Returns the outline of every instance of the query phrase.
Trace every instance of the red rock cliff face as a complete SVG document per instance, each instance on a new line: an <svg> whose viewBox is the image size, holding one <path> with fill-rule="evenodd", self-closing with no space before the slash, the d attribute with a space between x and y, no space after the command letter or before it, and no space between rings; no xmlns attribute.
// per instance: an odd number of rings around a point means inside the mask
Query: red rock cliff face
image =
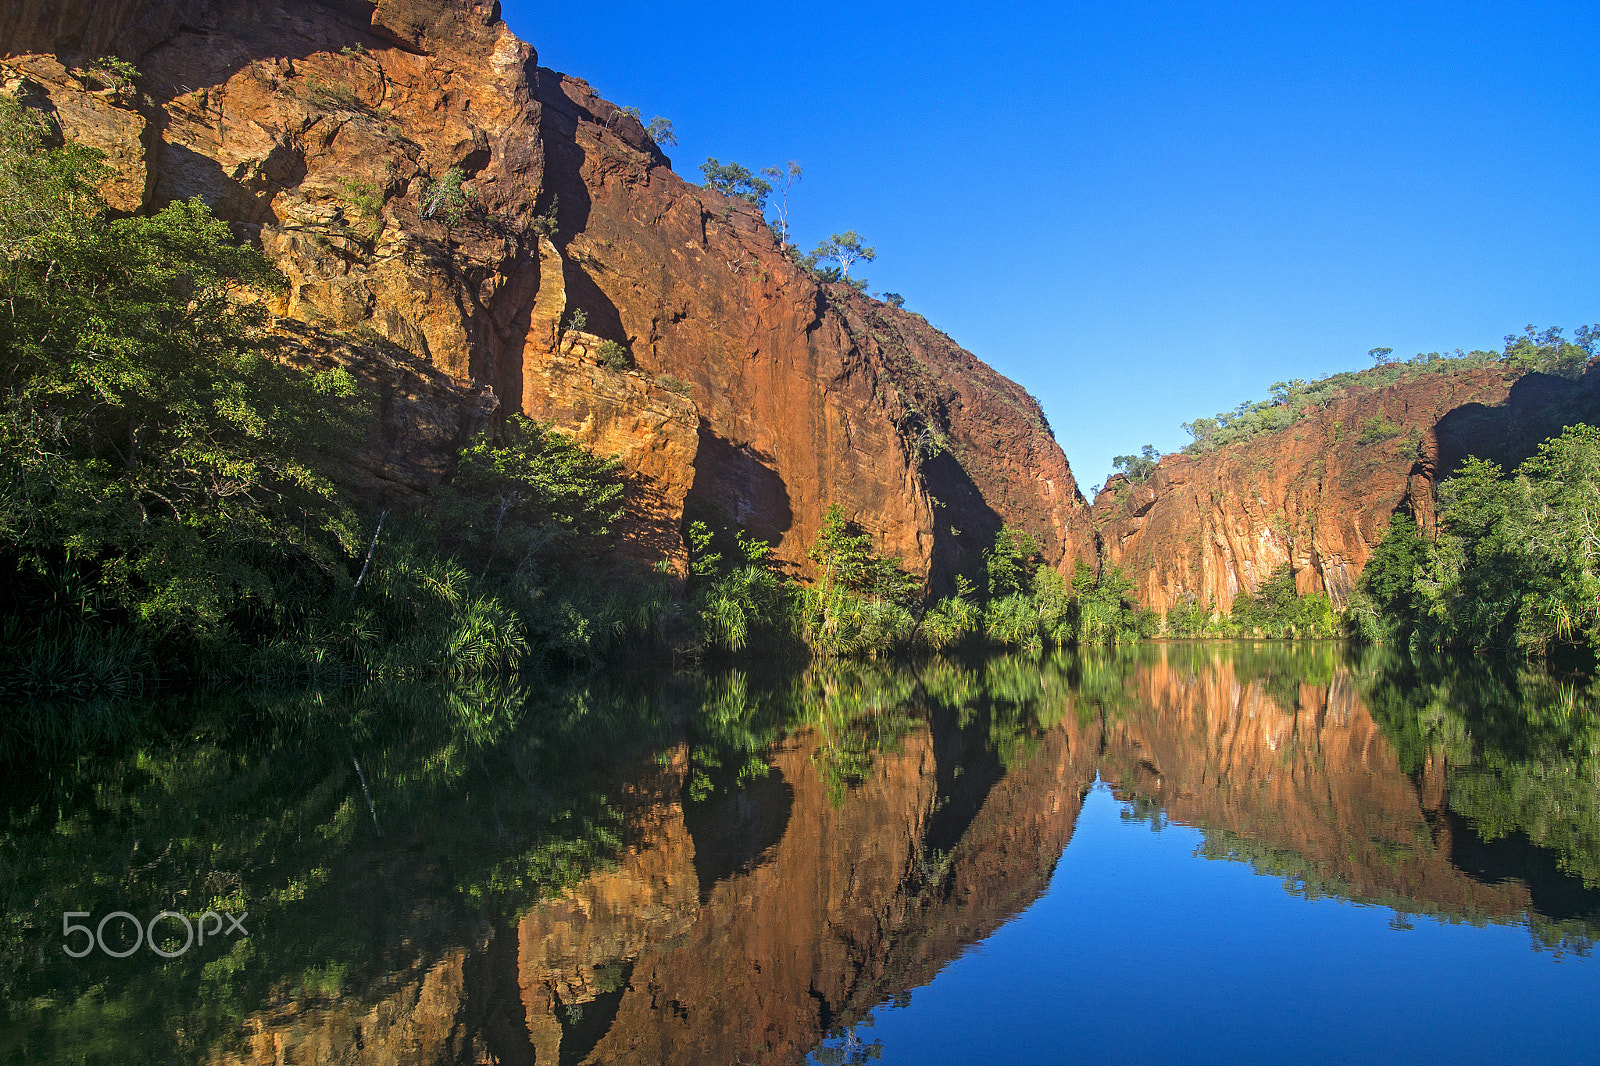
<svg viewBox="0 0 1600 1066"><path fill-rule="evenodd" d="M619 454L635 479L635 539L643 556L674 552L684 509L738 522L776 544L778 558L800 566L829 503L839 503L912 567L949 572L1006 521L1034 531L1052 560L1093 554L1087 509L1034 400L922 322L837 285L822 286L786 257L753 207L680 180L638 125L579 81L537 67L535 53L500 23L496 4L455 0L271 0L249 5L202 0L61 4L24 0L0 16L7 86L55 115L66 134L103 148L120 173L106 194L117 208L134 211L197 195L266 249L289 277L289 291L271 307L302 358L350 364L378 390L383 414L366 446L358 479L376 496L416 493L446 474L452 450L498 411L548 419L596 450ZM111 89L89 68L112 51L140 67L139 93ZM605 339L631 347L634 369L606 369L594 356Z"/></svg>
<svg viewBox="0 0 1600 1066"><path fill-rule="evenodd" d="M1514 376L1495 367L1454 373L1425 374L1398 384L1344 395L1283 430L1203 454L1165 456L1150 479L1135 485L1114 477L1096 499L1094 513L1105 563L1122 567L1136 582L1142 604L1163 612L1192 596L1225 612L1240 591L1253 592L1274 569L1291 562L1300 593L1326 592L1337 607L1345 601L1397 508L1410 506L1426 529L1433 523L1433 488L1440 471L1440 443L1435 428L1447 413L1468 404L1498 405L1507 397Z"/></svg>
<svg viewBox="0 0 1600 1066"><path fill-rule="evenodd" d="M1470 455L1497 461L1508 470L1538 450L1539 443L1571 424L1600 422L1600 369L1575 380L1493 366L1446 373L1425 373L1385 387L1347 393L1285 429L1199 455L1165 456L1151 477L1137 485L1115 476L1097 497L1093 512L1103 560L1133 576L1142 605L1164 612L1191 596L1226 612L1239 591L1254 592L1264 578L1286 562L1291 563L1300 593L1327 592L1336 608L1344 603L1397 509L1410 510L1426 532L1435 528L1435 488Z"/></svg>

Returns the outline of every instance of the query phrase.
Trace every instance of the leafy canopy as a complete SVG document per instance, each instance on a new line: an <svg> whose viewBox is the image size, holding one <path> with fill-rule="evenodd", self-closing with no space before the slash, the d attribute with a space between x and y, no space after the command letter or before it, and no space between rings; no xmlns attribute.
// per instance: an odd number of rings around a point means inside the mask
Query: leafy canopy
<svg viewBox="0 0 1600 1066"><path fill-rule="evenodd" d="M699 167L708 185L725 194L743 199L760 209L764 206L766 198L772 191L771 184L753 174L747 167L737 163L722 164L716 158L709 158Z"/></svg>
<svg viewBox="0 0 1600 1066"><path fill-rule="evenodd" d="M1125 455L1113 457L1113 467L1130 481L1139 482L1148 478L1154 471L1159 462L1160 455L1153 445L1145 444L1138 455Z"/></svg>
<svg viewBox="0 0 1600 1066"><path fill-rule="evenodd" d="M93 185L107 173L92 152L78 146L49 147L44 121L14 101L0 100L0 288L7 312L0 320L0 356L7 370L0 421L0 565L35 583L74 568L93 589L85 609L110 609L159 631L205 631L241 616L271 616L280 610L286 571L326 580L354 547L355 526L327 474L329 454L353 443L365 416L353 379L340 368L300 370L277 361L261 332L262 315L251 294L281 288L283 278L259 251L238 242L199 200L171 204L153 216L109 219Z"/></svg>

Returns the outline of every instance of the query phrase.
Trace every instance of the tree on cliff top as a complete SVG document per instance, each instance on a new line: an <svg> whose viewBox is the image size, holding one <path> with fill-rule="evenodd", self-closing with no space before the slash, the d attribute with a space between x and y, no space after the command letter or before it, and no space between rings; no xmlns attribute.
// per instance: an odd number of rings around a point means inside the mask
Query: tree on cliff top
<svg viewBox="0 0 1600 1066"><path fill-rule="evenodd" d="M789 160L784 170L774 166L765 167L760 173L776 182L780 195L777 211L778 217L774 228L778 236L781 248L789 249L788 198L789 191L793 184L800 179L802 173L800 165L796 160Z"/></svg>
<svg viewBox="0 0 1600 1066"><path fill-rule="evenodd" d="M652 118L645 128L646 135L659 146L676 146L678 142L671 120L659 115Z"/></svg>
<svg viewBox="0 0 1600 1066"><path fill-rule="evenodd" d="M863 246L861 237L856 231L850 230L843 233L837 233L819 244L806 258L806 265L814 269L820 263L831 261L837 264L839 278L830 280L849 280L850 267L857 262L872 262L876 257L875 248Z"/></svg>
<svg viewBox="0 0 1600 1066"><path fill-rule="evenodd" d="M1113 457L1113 467L1131 482L1141 482L1150 476L1155 470L1159 462L1160 455L1153 445L1145 444L1138 455L1125 455Z"/></svg>
<svg viewBox="0 0 1600 1066"><path fill-rule="evenodd" d="M1516 369L1571 378L1581 377L1600 342L1600 327L1582 326L1575 331L1575 341L1569 343L1562 335L1562 328L1551 328L1538 333L1533 325L1527 325L1522 335L1511 334L1505 337L1504 360Z"/></svg>
<svg viewBox="0 0 1600 1066"><path fill-rule="evenodd" d="M1563 338L1560 327L1539 332L1529 325L1522 335L1507 335L1503 352L1456 350L1452 353L1428 352L1403 360L1394 359L1391 348L1373 348L1369 353L1377 365L1360 372L1343 371L1312 382L1298 379L1273 384L1270 400L1241 403L1236 409L1182 424L1195 440L1183 450L1190 454L1205 452L1281 430L1341 396L1396 384L1426 374L1448 374L1483 367L1501 366L1520 373L1537 372L1570 378L1580 377L1600 349L1600 326L1584 326L1575 330L1572 342Z"/></svg>
<svg viewBox="0 0 1600 1066"><path fill-rule="evenodd" d="M744 199L758 208L763 208L767 196L771 193L772 187L768 182L752 174L748 168L738 163L721 164L715 157L709 157L700 167L708 185L727 195Z"/></svg>

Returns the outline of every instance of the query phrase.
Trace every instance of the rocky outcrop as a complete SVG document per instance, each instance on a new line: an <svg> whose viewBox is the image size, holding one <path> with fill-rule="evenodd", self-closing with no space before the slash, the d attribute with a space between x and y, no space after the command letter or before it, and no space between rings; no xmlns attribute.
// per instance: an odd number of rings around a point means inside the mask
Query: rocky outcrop
<svg viewBox="0 0 1600 1066"><path fill-rule="evenodd" d="M1253 593L1267 576L1286 563L1292 567L1299 593L1326 592L1337 608L1345 602L1397 508L1412 512L1426 531L1434 527L1434 487L1465 455L1489 447L1500 436L1540 419L1512 413L1527 407L1556 410L1550 403L1506 402L1508 397L1551 391L1570 400L1594 387L1533 374L1512 388L1516 373L1498 366L1418 375L1386 387L1349 390L1284 429L1196 455L1171 454L1141 483L1114 476L1095 499L1094 517L1104 563L1121 567L1135 582L1142 605L1164 612L1189 599L1225 612L1240 591Z"/></svg>
<svg viewBox="0 0 1600 1066"><path fill-rule="evenodd" d="M1163 612L1189 599L1225 612L1240 591L1253 593L1271 572L1288 562L1300 593L1326 592L1337 608L1345 602L1397 509L1412 513L1426 533L1435 529L1435 488L1470 455L1496 460L1508 469L1535 452L1542 441L1577 422L1600 423L1600 368L1573 380L1496 365L1441 373L1424 372L1382 388L1351 389L1284 429L1196 455L1169 454L1142 483L1114 476L1096 498L1093 512L1103 563L1118 566L1134 579L1141 604Z"/></svg>
<svg viewBox="0 0 1600 1066"><path fill-rule="evenodd" d="M775 544L775 557L800 569L827 507L837 502L912 568L947 576L987 545L1002 521L1032 530L1052 560L1093 553L1086 507L1036 402L919 319L801 271L750 204L683 182L637 123L580 81L537 67L535 51L507 31L493 3L458 0L269 0L249 6L208 0L49 4L27 0L0 17L6 87L55 114L65 134L102 148L118 173L105 193L118 210L138 210L197 195L275 258L290 283L270 309L313 357L339 358L372 382L389 381L380 425L361 456L363 484L388 497L424 491L447 471L453 448L490 418L519 413L553 422L596 450L620 455L635 484L631 539L639 556L679 555L684 512L738 523ZM602 364L593 349L608 340L631 349L632 371ZM111 52L143 72L133 84L103 69Z"/></svg>

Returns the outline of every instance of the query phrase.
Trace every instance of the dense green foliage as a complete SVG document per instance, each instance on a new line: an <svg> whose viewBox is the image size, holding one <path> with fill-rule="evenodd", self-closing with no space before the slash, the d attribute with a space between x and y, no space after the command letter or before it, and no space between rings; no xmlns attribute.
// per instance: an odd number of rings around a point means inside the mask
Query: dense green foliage
<svg viewBox="0 0 1600 1066"><path fill-rule="evenodd" d="M1318 593L1301 596L1297 594L1294 573L1287 563L1271 573L1253 595L1242 592L1236 596L1228 618L1233 631L1241 635L1257 635L1277 638L1288 637L1330 637L1336 634L1334 618L1327 595Z"/></svg>
<svg viewBox="0 0 1600 1066"><path fill-rule="evenodd" d="M1131 482L1140 482L1148 478L1155 470L1159 462L1160 455L1153 445L1145 444L1138 454L1117 456L1113 458L1113 468Z"/></svg>
<svg viewBox="0 0 1600 1066"><path fill-rule="evenodd" d="M1386 361L1360 372L1341 372L1313 381L1298 379L1273 384L1270 400L1246 402L1233 410L1184 424L1183 428L1195 439L1184 451L1198 453L1241 442L1288 427L1335 398L1353 391L1379 388L1426 374L1449 373L1480 367L1500 365L1519 372L1537 372L1573 378L1581 374L1600 343L1600 327L1578 327L1573 341L1566 340L1558 327L1539 332L1529 325L1521 335L1507 335L1502 352L1420 353L1406 361ZM1363 427L1360 443L1370 444L1398 434L1400 427L1390 424Z"/></svg>
<svg viewBox="0 0 1600 1066"><path fill-rule="evenodd" d="M744 165L737 163L722 164L716 158L708 158L700 167L707 185L727 195L743 199L758 208L762 208L768 195L772 192L771 184L754 174Z"/></svg>
<svg viewBox="0 0 1600 1066"><path fill-rule="evenodd" d="M770 546L739 531L715 533L704 521L696 520L690 524L687 536L690 559L690 589L692 609L704 643L712 649L736 653L745 650L754 634L766 635L769 643L778 643L791 634L794 589L770 566Z"/></svg>
<svg viewBox="0 0 1600 1066"><path fill-rule="evenodd" d="M1169 635L1187 637L1260 637L1276 639L1317 639L1338 636L1339 627L1329 599L1325 593L1298 594L1293 569L1287 562L1269 574L1253 594L1241 590L1236 596L1228 613L1218 615L1213 604L1201 605L1192 594L1167 612L1162 629Z"/></svg>
<svg viewBox="0 0 1600 1066"><path fill-rule="evenodd" d="M1418 570L1426 564L1429 548L1412 516L1398 511L1392 516L1389 528L1368 562L1351 603L1351 626L1359 634L1370 640L1386 641L1408 637L1422 618L1425 608L1416 588Z"/></svg>
<svg viewBox="0 0 1600 1066"><path fill-rule="evenodd" d="M158 679L449 676L514 669L536 651L592 660L625 635L649 634L667 597L661 587L604 574L591 562L620 515L623 484L615 462L597 459L549 428L514 418L464 449L454 481L409 515L361 515L337 482L370 417L354 378L339 366L290 363L263 332L258 296L283 284L260 250L243 244L199 201L175 203L150 216L111 218L94 187L107 173L93 152L70 144L53 148L43 119L10 100L0 100L0 390L0 577L12 591L0 616L0 691L44 695L134 692Z"/></svg>
<svg viewBox="0 0 1600 1066"><path fill-rule="evenodd" d="M953 650L963 646L1038 649L1054 646L1123 643L1156 633L1157 617L1132 602L1132 582L1114 567L1098 575L1080 561L1071 582L1041 560L1033 537L1017 527L1003 526L983 558L985 585L981 588L963 574L955 577L956 593L930 602L924 599L921 581L903 569L900 559L881 555L872 546L872 538L834 504L809 554L818 572L810 584L797 583L774 569L767 545L739 531L717 530L699 520L689 526L692 610L707 652L744 652L759 637L763 651L785 649L827 657L880 657L899 653Z"/></svg>
<svg viewBox="0 0 1600 1066"><path fill-rule="evenodd" d="M9 313L0 322L0 359L6 369L0 423L0 571L14 591L6 640L14 642L23 623L59 637L85 625L137 630L148 644L212 640L225 630L271 628L291 621L305 588L328 581L358 544L359 525L324 471L329 451L349 444L363 414L352 378L338 368L298 370L276 362L257 336L258 314L236 294L281 285L276 271L256 250L235 244L227 228L197 201L173 204L152 217L108 219L92 184L104 173L91 154L75 146L47 149L43 125L15 103L0 102L0 289Z"/></svg>
<svg viewBox="0 0 1600 1066"><path fill-rule="evenodd" d="M1431 545L1423 542L1411 520L1397 516L1360 583L1353 613L1358 633L1368 639L1439 648L1448 647L1542 657L1566 648L1594 655L1600 645L1600 430L1580 424L1547 441L1508 477L1495 463L1473 458L1439 488L1441 534Z"/></svg>

